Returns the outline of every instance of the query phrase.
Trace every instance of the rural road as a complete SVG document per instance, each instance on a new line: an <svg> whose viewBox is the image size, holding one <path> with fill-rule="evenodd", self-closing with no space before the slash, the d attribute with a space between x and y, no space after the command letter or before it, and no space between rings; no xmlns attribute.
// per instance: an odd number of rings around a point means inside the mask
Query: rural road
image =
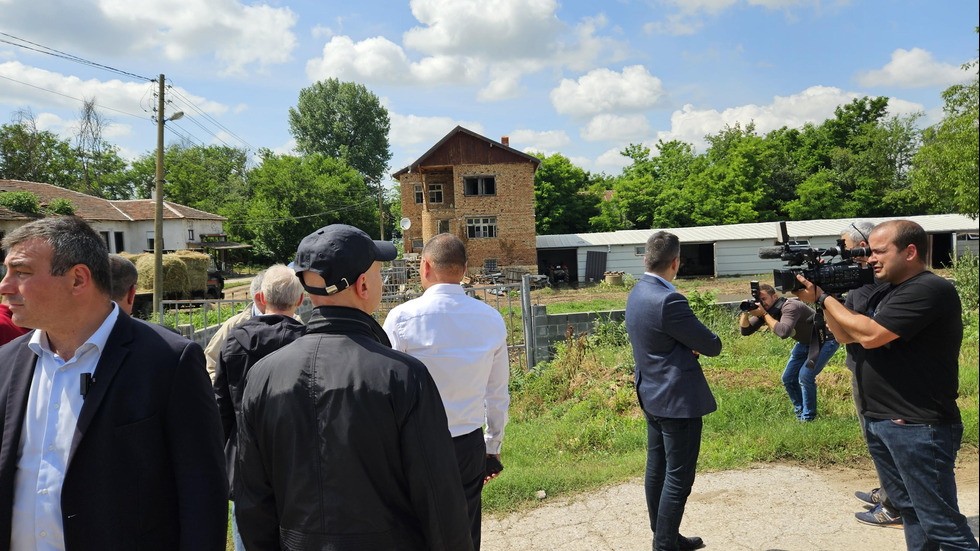
<svg viewBox="0 0 980 551"><path fill-rule="evenodd" d="M698 474L681 527L681 534L703 537L708 551L829 551L902 550L906 547L901 529L868 526L858 523L852 515L863 507L853 496L855 490L868 490L877 485L873 470L837 467L816 469L787 464L771 464L748 469ZM646 513L642 479L635 480L567 498L560 498L531 510L497 517L484 516L482 550L487 551L644 551L651 550L651 537ZM980 510L980 466L976 454L971 454L959 463L956 471L960 509L968 518L975 537L978 533L978 514Z"/></svg>

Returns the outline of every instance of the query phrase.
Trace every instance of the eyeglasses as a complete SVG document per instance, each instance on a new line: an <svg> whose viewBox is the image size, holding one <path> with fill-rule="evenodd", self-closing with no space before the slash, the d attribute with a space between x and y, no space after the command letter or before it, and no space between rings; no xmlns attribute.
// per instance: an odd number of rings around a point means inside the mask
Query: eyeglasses
<svg viewBox="0 0 980 551"><path fill-rule="evenodd" d="M864 232L857 227L853 221L851 224L850 222L849 228L853 228L856 231L862 236L865 243L870 243L868 236L864 234Z"/></svg>

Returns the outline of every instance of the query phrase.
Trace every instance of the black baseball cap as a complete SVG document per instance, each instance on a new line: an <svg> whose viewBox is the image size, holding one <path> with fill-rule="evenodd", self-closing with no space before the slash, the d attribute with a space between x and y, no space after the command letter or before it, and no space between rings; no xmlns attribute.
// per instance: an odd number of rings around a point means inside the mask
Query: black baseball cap
<svg viewBox="0 0 980 551"><path fill-rule="evenodd" d="M354 284L358 277L369 269L375 261L389 261L397 258L397 250L391 242L372 240L364 231L352 226L341 224L334 224L322 228L304 238L299 245L293 267L308 293L322 296L335 294ZM321 276L325 281L325 288L308 287L300 274L305 271L311 271Z"/></svg>

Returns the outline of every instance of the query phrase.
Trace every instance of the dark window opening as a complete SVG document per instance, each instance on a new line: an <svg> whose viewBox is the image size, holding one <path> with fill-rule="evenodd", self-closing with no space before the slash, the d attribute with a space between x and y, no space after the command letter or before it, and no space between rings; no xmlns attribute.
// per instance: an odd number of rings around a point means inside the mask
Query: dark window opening
<svg viewBox="0 0 980 551"><path fill-rule="evenodd" d="M472 177L464 177L464 195L469 196L491 196L496 194L495 176L474 176Z"/></svg>

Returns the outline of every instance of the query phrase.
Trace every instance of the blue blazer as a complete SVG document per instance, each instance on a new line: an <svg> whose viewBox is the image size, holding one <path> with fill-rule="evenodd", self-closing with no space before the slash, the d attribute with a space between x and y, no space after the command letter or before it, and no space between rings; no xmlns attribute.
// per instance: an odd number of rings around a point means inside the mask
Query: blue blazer
<svg viewBox="0 0 980 551"><path fill-rule="evenodd" d="M697 319L684 296L670 289L662 280L646 274L637 283L628 298L626 309L626 327L632 344L635 363L635 384L641 408L650 415L668 418L693 418L703 416L716 410L717 406L694 351L707 356L716 356L721 353L722 345L720 338Z"/></svg>

